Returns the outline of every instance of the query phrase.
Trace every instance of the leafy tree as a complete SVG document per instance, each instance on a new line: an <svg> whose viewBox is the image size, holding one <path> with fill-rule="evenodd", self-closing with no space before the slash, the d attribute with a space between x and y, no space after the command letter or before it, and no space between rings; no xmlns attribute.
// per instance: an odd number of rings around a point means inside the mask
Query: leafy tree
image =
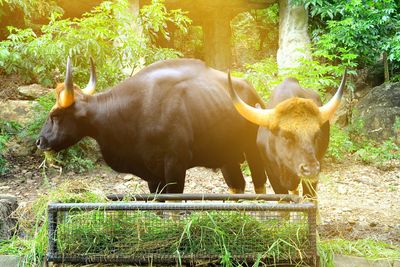
<svg viewBox="0 0 400 267"><path fill-rule="evenodd" d="M0 0L0 21L4 14L1 7L7 6L10 10L19 9L25 14L25 19L28 20L39 17L48 16L51 12L56 11L60 12L63 10L57 6L56 1L52 0L51 1L45 0L28 0L30 1L22 0Z"/></svg>
<svg viewBox="0 0 400 267"><path fill-rule="evenodd" d="M234 48L234 53L236 57L236 61L241 65L245 62L247 63L256 61L264 57L275 55L278 48L279 8L277 3L268 8L262 9L252 10L238 14L232 21L231 24L233 34L232 41ZM258 35L258 39L254 37Z"/></svg>
<svg viewBox="0 0 400 267"><path fill-rule="evenodd" d="M178 52L168 49L157 48L151 45L149 37L132 30L132 24L136 18L129 12L127 0L118 0L113 2L104 2L89 13L84 14L82 18L68 19L60 19L61 13L52 13L49 24L41 27L42 35L38 36L31 28L21 29L9 27L10 33L7 40L0 43L0 68L4 69L6 73L19 73L27 81L37 81L48 86L52 85L55 77L63 78L61 74L64 73L66 58L69 53L73 59L75 81L83 86L88 80L88 63L90 54L95 59L98 73L99 87L106 87L114 84L121 80L136 67L162 59L180 56ZM139 20L150 24L154 19L155 25L167 19L172 21L174 17L179 17L178 25L185 27L180 23L183 19L177 15L177 11L172 15L164 10L162 16L155 12L149 14L145 12L141 13L146 19ZM154 1L155 5L159 6L159 1Z"/></svg>
<svg viewBox="0 0 400 267"><path fill-rule="evenodd" d="M315 55L320 56L334 62L341 62L352 67L363 67L374 63L380 56L384 52L386 52L389 60L400 63L400 3L396 0L291 0L291 4L304 4L309 10L312 39L316 47Z"/></svg>
<svg viewBox="0 0 400 267"><path fill-rule="evenodd" d="M152 0L152 5L143 6L140 11L141 24L145 33L152 38L153 42L158 36L159 32L165 39L170 40L170 33L167 26L169 22L173 24L183 33L188 33L188 28L191 23L192 22L190 18L186 16L187 12L182 11L181 9L168 11L164 4L165 0Z"/></svg>

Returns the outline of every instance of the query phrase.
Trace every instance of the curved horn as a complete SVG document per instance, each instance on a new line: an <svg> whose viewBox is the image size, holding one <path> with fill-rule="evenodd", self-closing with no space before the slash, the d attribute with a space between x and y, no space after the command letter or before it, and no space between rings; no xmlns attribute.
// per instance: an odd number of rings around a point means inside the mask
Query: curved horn
<svg viewBox="0 0 400 267"><path fill-rule="evenodd" d="M321 115L321 116L323 123L331 119L333 116L336 110L340 104L343 93L345 86L347 74L347 69L345 69L340 85L337 91L333 97L331 98L329 102L319 108Z"/></svg>
<svg viewBox="0 0 400 267"><path fill-rule="evenodd" d="M96 76L96 72L95 65L94 65L92 57L90 57L90 79L88 85L81 91L85 94L91 95L94 93L96 85L96 80L97 80Z"/></svg>
<svg viewBox="0 0 400 267"><path fill-rule="evenodd" d="M230 70L228 72L229 95L230 94L231 98L236 109L242 116L251 122L262 126L269 127L272 115L273 115L274 111L274 109L265 109L255 108L249 105L242 100L238 95L233 87L231 79Z"/></svg>
<svg viewBox="0 0 400 267"><path fill-rule="evenodd" d="M58 100L58 104L59 106L64 108L68 107L74 103L74 90L72 72L72 66L70 57L68 57L66 69L66 77L64 83L64 88L59 94Z"/></svg>

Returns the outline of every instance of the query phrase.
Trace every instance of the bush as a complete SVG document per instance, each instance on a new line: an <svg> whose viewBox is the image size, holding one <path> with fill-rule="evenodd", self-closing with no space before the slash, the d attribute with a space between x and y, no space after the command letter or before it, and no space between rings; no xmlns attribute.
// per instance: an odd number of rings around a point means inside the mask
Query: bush
<svg viewBox="0 0 400 267"><path fill-rule="evenodd" d="M0 255L16 255L21 257L20 266L42 266L46 255L48 243L48 214L47 205L51 202L77 203L86 202L106 202L105 196L96 191L94 185L89 185L82 182L74 182L68 181L50 192L43 194L33 203L28 204L26 207L19 207L16 212L15 216L18 216L19 232L9 240L0 240Z"/></svg>
<svg viewBox="0 0 400 267"><path fill-rule="evenodd" d="M339 128L336 124L331 127L331 136L327 156L335 160L343 160L348 155L353 155L356 159L369 164L374 163L378 165L393 159L400 159L400 146L392 139L384 140L380 143L370 139L366 134L364 130L364 122L361 117L356 116L348 127L344 129Z"/></svg>
<svg viewBox="0 0 400 267"><path fill-rule="evenodd" d="M345 159L345 157L356 150L355 144L353 142L350 138L348 132L342 129L338 126L335 124L331 126L330 135L330 140L328 149L327 154L327 156L335 160L340 160L338 161Z"/></svg>
<svg viewBox="0 0 400 267"><path fill-rule="evenodd" d="M245 63L252 63L269 56L275 56L278 49L279 31L279 4L274 4L267 8L252 10L240 13L231 22L234 60L237 65L241 66Z"/></svg>
<svg viewBox="0 0 400 267"><path fill-rule="evenodd" d="M7 40L0 43L0 68L4 69L6 73L19 73L25 81L37 81L44 85L49 86L53 85L54 79L63 80L63 76L67 55L71 54L73 62L75 83L84 85L88 82L89 68L89 56L93 56L97 65L99 87L101 88L113 85L122 79L135 68L164 58L177 57L179 52L169 49L156 48L151 44L149 36L141 34L133 29L132 24L135 20L150 23L164 23L167 19L184 28L186 21L181 17L185 16L178 11L174 11L174 17L169 17L163 13L161 17L157 12L149 13L142 12L142 16L147 20L137 20L129 10L127 0L120 0L113 2L104 2L89 13L84 14L82 18L60 20L60 13L52 13L49 24L41 27L42 34L38 36L31 28L23 29L9 28L10 34ZM153 1L153 5L160 5L159 1Z"/></svg>
<svg viewBox="0 0 400 267"><path fill-rule="evenodd" d="M315 60L301 59L299 66L294 68L284 69L279 74L277 62L274 58L270 57L256 63L245 65L243 72L235 72L234 74L237 76L243 77L251 83L264 99L267 99L274 87L288 77L293 77L299 80L300 84L302 87L311 89L319 93L324 98L326 92L331 89L336 90L338 87L345 68L343 65L335 66L329 64L321 63ZM350 89L354 87L351 81L347 81L347 87ZM354 71L348 71L349 74L354 74Z"/></svg>
<svg viewBox="0 0 400 267"><path fill-rule="evenodd" d="M7 162L4 156L4 152L6 148L6 144L9 139L13 136L17 134L21 129L21 127L18 123L11 121L5 121L1 119L0 120L0 174L3 174L7 172Z"/></svg>

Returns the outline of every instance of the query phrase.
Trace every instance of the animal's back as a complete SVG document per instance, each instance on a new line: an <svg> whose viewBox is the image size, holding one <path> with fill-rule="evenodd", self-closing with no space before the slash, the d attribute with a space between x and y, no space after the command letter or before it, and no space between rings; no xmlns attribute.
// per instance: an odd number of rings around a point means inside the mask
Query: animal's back
<svg viewBox="0 0 400 267"><path fill-rule="evenodd" d="M257 127L240 116L234 108L228 95L226 74L208 67L201 60L183 59L160 61L150 65L115 88L114 94L118 94L124 103L122 106L129 112L123 112L125 125L134 125L136 133L133 141L128 135L123 139L127 142L132 142L132 151L145 151L152 155L174 150L177 142L181 143L180 148L189 150L190 166L202 166L216 168L229 161L234 161L238 162L243 160L243 152L249 142L255 142ZM251 87L243 80L235 79L234 83L245 100L253 104L261 101Z"/></svg>

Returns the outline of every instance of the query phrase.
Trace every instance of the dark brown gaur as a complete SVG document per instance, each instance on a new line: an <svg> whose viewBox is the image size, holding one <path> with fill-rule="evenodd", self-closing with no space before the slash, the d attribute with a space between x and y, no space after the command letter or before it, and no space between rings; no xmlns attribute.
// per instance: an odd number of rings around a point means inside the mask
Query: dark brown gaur
<svg viewBox="0 0 400 267"><path fill-rule="evenodd" d="M250 167L256 193L265 193L266 174L256 144L257 126L249 122L237 113L229 96L226 74L208 67L201 61L192 59L179 59L162 61L149 65L133 76L104 92L93 95L96 82L95 68L91 60L91 78L87 87L81 90L73 84L71 60L68 59L65 82L56 86L57 101L41 131L37 144L39 149L60 151L76 143L84 137L88 136L96 140L99 145L104 159L109 166L119 172L134 174L147 181L151 192L183 193L186 170L195 166L202 166L212 168L220 168L232 193L244 193L245 181L239 165L246 158ZM253 88L243 79L233 79L233 83L242 99L252 104L262 101Z"/></svg>
<svg viewBox="0 0 400 267"><path fill-rule="evenodd" d="M329 102L322 106L321 100L318 94L311 90L302 88L297 80L293 78L287 78L273 90L271 97L265 109L254 107L242 100L231 81L230 73L228 73L228 80L231 98L236 109L242 116L259 127L257 138L257 144L262 156L268 176L275 193L284 194L290 191L297 191L298 185L303 181L303 195L314 197L320 171L320 163L327 149L329 141L329 122L339 105L345 88L346 76L345 72L338 90Z"/></svg>

